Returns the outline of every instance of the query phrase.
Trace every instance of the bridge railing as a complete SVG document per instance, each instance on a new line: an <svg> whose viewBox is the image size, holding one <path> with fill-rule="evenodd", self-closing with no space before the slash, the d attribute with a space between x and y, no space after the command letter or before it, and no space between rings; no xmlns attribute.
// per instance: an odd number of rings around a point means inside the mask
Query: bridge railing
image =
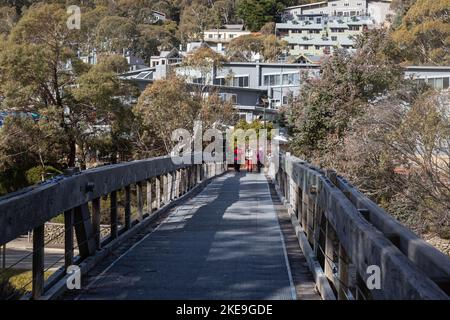
<svg viewBox="0 0 450 320"><path fill-rule="evenodd" d="M450 291L450 258L430 245L399 223L333 171L324 172L289 154L282 154L280 158L280 169L273 177L279 193L288 207L300 244L314 275L317 287L324 299L448 299ZM380 286L376 283L379 270Z"/></svg>
<svg viewBox="0 0 450 320"><path fill-rule="evenodd" d="M12 271L25 260L31 260L32 268L32 279L23 288L31 286L30 299L38 299L58 294L57 291L64 291L67 268L78 264L82 273L86 273L122 241L135 235L158 217L160 213L175 205L178 200L183 198L193 189L215 176L222 174L226 169L225 163L175 164L169 156L149 159L101 167L76 173L69 176L60 177L24 191L0 198L0 247L32 231L32 251L13 263L5 264L0 270L0 277ZM50 265L45 263L46 247L56 239L63 237L64 253ZM61 233L50 237L46 236L45 225L57 217L62 217L65 226ZM107 236L101 232L101 223L105 225L105 219L109 225ZM48 276L47 271L58 265L63 265L45 281ZM191 155L184 159L184 163L191 163L193 159Z"/></svg>

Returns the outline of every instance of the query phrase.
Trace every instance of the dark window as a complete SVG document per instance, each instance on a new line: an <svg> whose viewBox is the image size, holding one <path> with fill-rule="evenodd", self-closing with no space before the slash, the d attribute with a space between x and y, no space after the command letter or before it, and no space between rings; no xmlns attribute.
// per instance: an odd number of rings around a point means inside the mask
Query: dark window
<svg viewBox="0 0 450 320"><path fill-rule="evenodd" d="M219 85L224 86L225 84L225 78L217 78L213 80L213 84L215 85Z"/></svg>
<svg viewBox="0 0 450 320"><path fill-rule="evenodd" d="M249 77L247 76L243 76L245 77L234 77L233 80L233 86L238 87L248 87L249 85Z"/></svg>
<svg viewBox="0 0 450 320"><path fill-rule="evenodd" d="M205 84L205 79L203 78L194 78L193 81L194 84Z"/></svg>

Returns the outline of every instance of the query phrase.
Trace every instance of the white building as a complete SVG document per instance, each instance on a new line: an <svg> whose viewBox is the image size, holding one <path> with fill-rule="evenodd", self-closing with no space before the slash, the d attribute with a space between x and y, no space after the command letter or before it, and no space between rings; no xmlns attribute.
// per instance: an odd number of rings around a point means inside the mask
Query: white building
<svg viewBox="0 0 450 320"><path fill-rule="evenodd" d="M246 35L250 34L252 32L244 30L244 26L240 24L234 25L224 25L222 28L206 30L204 33L204 38L202 39L206 42L221 43L228 43L239 36Z"/></svg>
<svg viewBox="0 0 450 320"><path fill-rule="evenodd" d="M244 35L252 34L250 33L252 32L244 30L244 26L240 24L234 25L224 25L222 28L206 30L204 33L203 40L204 43L208 44L209 47L218 53L225 54L227 45L230 42L234 39ZM191 50L187 50L188 53Z"/></svg>
<svg viewBox="0 0 450 320"><path fill-rule="evenodd" d="M318 55L331 54L333 50L337 48L352 49L355 36L361 33L365 30L380 27L386 22L387 17L391 14L390 7L390 0L330 0L326 1L290 7L286 8L282 16L283 22L276 25L276 29L278 36L290 43L290 55Z"/></svg>
<svg viewBox="0 0 450 320"><path fill-rule="evenodd" d="M316 2L314 3L288 7L284 10L283 17L288 20L294 20L297 16L306 15L339 16L345 17L356 16L370 16L375 24L382 25L386 20L387 16L393 13L390 8L391 0L327 0L329 1Z"/></svg>
<svg viewBox="0 0 450 320"><path fill-rule="evenodd" d="M173 50L167 51L161 51L160 55L158 56L151 56L150 63L150 67L155 67L160 65L164 66L165 65L169 65L178 63L182 62L183 58L184 58L182 54L175 48L171 49Z"/></svg>

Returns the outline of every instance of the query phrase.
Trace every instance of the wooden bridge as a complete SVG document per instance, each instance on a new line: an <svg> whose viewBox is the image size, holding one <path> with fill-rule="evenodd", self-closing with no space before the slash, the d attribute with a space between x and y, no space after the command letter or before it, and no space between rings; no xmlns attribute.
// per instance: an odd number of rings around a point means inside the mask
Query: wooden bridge
<svg viewBox="0 0 450 320"><path fill-rule="evenodd" d="M33 249L29 257L32 261L32 290L24 297L32 299L346 299L448 299L450 292L450 258L428 244L396 221L333 171L324 172L290 155L280 155L278 171L271 167L266 174L228 171L226 163L174 164L169 156L108 166L71 174L0 199L0 245L6 244L33 230ZM45 238L44 225L60 215L64 216L64 253L61 258L62 267L47 279L45 259L49 240ZM66 267L78 265L82 275L81 290L68 291ZM108 236L101 236L100 226L106 216L110 227ZM379 270L379 287L371 287L371 277L378 275L370 270ZM15 266L0 268L0 274Z"/></svg>

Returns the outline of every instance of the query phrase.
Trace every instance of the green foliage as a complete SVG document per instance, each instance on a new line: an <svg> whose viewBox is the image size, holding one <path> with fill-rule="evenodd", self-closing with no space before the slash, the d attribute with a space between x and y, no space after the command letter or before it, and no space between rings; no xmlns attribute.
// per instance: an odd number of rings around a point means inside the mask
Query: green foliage
<svg viewBox="0 0 450 320"><path fill-rule="evenodd" d="M284 7L282 3L278 1L274 0L240 0L237 10L237 15L244 20L246 27L250 30L254 32L259 31L266 23L274 21Z"/></svg>
<svg viewBox="0 0 450 320"><path fill-rule="evenodd" d="M62 173L62 172L51 166L46 166L44 167L40 166L36 166L26 171L26 179L28 184L30 185L34 185L39 183L40 182L44 181L49 178L63 174Z"/></svg>
<svg viewBox="0 0 450 320"><path fill-rule="evenodd" d="M266 35L262 34L252 34L240 36L234 39L230 42L227 48L227 55L230 60L244 62L251 61L253 54L260 54L263 62L276 62L280 55L287 50L288 44L286 41L278 39L275 35L271 34Z"/></svg>
<svg viewBox="0 0 450 320"><path fill-rule="evenodd" d="M449 16L450 0L418 0L413 3L406 4L408 9L403 16L401 23L392 35L401 50L401 53L406 62L416 64L448 65L450 61L450 20Z"/></svg>
<svg viewBox="0 0 450 320"><path fill-rule="evenodd" d="M223 102L215 92L208 92L208 97L204 99L204 92L200 90L192 95L192 91L183 79L176 77L171 77L165 80L160 80L156 81L143 92L139 99L137 104L133 110L137 121L141 126L137 135L141 137L140 145L146 148L140 151L147 156L152 156L170 153L176 142L171 140L173 131L181 128L193 132L193 128L195 121L202 121L204 130L210 128L215 124L229 124L234 117L235 112L232 104L228 102Z"/></svg>
<svg viewBox="0 0 450 320"><path fill-rule="evenodd" d="M387 38L381 33L366 33L359 41L357 54L351 55L344 51L338 51L323 64L321 77L307 80L290 111L290 120L294 128L294 149L304 156L309 157L316 153L326 152L344 137L349 124L354 118L359 116L363 110L363 106L369 101L384 93L391 88L401 83L402 76L401 69L391 62L384 49L389 46Z"/></svg>

